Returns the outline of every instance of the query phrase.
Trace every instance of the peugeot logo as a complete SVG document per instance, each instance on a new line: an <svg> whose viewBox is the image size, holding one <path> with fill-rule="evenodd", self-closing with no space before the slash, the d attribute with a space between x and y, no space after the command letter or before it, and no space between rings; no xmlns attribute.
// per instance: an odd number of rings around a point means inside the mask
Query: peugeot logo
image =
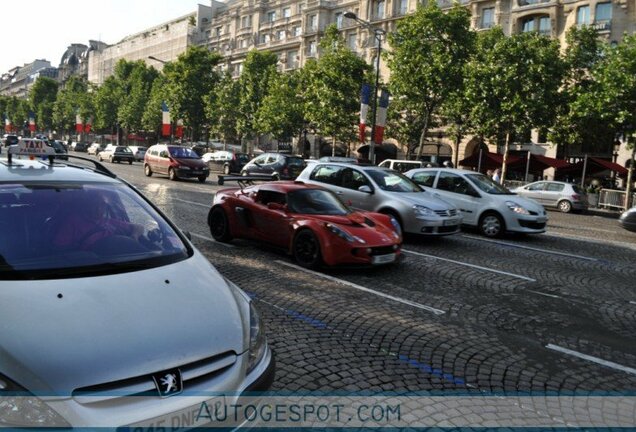
<svg viewBox="0 0 636 432"><path fill-rule="evenodd" d="M166 398L181 393L183 389L181 371L178 369L171 370L153 374L153 380L161 398Z"/></svg>

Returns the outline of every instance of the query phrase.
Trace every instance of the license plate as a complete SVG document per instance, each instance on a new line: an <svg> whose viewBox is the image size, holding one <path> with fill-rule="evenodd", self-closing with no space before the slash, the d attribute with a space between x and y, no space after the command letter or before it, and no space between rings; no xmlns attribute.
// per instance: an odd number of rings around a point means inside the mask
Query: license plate
<svg viewBox="0 0 636 432"><path fill-rule="evenodd" d="M390 254L374 256L372 258L372 263L375 264L381 264L390 263L394 262L396 258L396 253L392 253Z"/></svg>
<svg viewBox="0 0 636 432"><path fill-rule="evenodd" d="M215 408L223 420L225 400L223 395L192 406L154 418L149 419L126 426L118 428L118 432L149 432L168 431L173 432L190 429L203 426L214 422Z"/></svg>
<svg viewBox="0 0 636 432"><path fill-rule="evenodd" d="M443 226L448 226L457 225L459 221L458 219L448 219L443 221Z"/></svg>

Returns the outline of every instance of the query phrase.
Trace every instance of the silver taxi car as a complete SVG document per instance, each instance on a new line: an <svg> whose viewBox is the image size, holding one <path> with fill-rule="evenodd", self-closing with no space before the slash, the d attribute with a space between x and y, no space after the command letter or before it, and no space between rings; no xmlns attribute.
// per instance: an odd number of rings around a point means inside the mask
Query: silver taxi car
<svg viewBox="0 0 636 432"><path fill-rule="evenodd" d="M0 426L82 428L156 427L160 425L199 426L191 415L189 423L184 423L182 413L196 411L202 402L235 403L243 392L265 390L272 383L275 365L257 310L249 296L229 280L225 279L188 239L156 206L130 185L92 159L69 156L70 161L41 160L49 155L47 149L32 141L31 148L12 148L10 159L0 159L0 358Z"/></svg>
<svg viewBox="0 0 636 432"><path fill-rule="evenodd" d="M462 221L462 216L456 207L443 200L437 198L397 171L374 166L362 166L345 163L319 162L306 167L298 177L297 181L319 185L333 191L346 203L354 208L392 215L404 232L418 234L437 236L455 234L459 232Z"/></svg>

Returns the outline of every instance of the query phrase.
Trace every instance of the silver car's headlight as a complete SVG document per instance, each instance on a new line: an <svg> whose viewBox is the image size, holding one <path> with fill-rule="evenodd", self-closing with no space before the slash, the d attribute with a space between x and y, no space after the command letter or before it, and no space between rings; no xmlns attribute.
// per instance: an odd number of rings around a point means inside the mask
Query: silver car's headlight
<svg viewBox="0 0 636 432"><path fill-rule="evenodd" d="M264 356L266 349L266 340L263 329L262 321L260 315L254 306L252 302L250 302L250 330L249 353L247 372L248 375L258 364Z"/></svg>
<svg viewBox="0 0 636 432"><path fill-rule="evenodd" d="M70 426L63 418L43 401L2 375L0 375L0 426L41 427L62 427L66 428Z"/></svg>
<svg viewBox="0 0 636 432"><path fill-rule="evenodd" d="M522 206L512 201L506 201L506 204L510 210L514 212L519 214L528 215L530 214L528 210Z"/></svg>
<svg viewBox="0 0 636 432"><path fill-rule="evenodd" d="M413 205L413 209L417 218L421 216L424 217L429 217L436 216L435 212L430 209L430 208L420 205Z"/></svg>

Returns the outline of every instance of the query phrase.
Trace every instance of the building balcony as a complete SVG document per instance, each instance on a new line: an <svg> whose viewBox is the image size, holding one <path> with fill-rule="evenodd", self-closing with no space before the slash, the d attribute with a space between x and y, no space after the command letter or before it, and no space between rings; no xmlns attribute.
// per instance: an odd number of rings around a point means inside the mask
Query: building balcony
<svg viewBox="0 0 636 432"><path fill-rule="evenodd" d="M455 1L456 0L437 0L438 5L441 9L450 8L454 5ZM470 2L470 0L461 0L459 1L460 5L468 5Z"/></svg>
<svg viewBox="0 0 636 432"><path fill-rule="evenodd" d="M611 20L599 20L590 25L591 28L598 31L611 31Z"/></svg>

